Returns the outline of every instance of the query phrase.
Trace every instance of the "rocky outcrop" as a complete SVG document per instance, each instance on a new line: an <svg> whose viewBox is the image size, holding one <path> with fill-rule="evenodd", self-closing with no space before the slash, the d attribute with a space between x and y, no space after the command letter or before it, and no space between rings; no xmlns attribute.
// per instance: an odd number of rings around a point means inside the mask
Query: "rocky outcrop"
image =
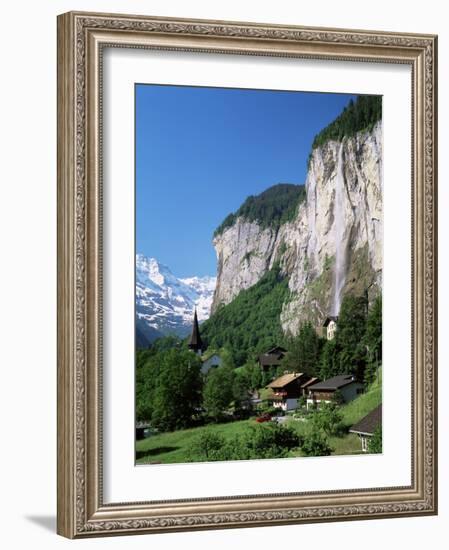
<svg viewBox="0 0 449 550"><path fill-rule="evenodd" d="M381 123L377 123L371 132L363 132L339 142L330 141L312 151L306 183L306 200L300 204L295 219L276 228L263 228L255 221L249 222L241 217L213 239L218 261L218 274L212 309L212 313L222 304L227 304L242 290L253 285L278 261L283 273L289 277L290 299L284 304L281 319L284 330L295 333L302 320L309 319L318 326L328 314L337 314L342 296L349 291L356 293L367 292L371 297L379 290L382 278L382 148Z"/></svg>

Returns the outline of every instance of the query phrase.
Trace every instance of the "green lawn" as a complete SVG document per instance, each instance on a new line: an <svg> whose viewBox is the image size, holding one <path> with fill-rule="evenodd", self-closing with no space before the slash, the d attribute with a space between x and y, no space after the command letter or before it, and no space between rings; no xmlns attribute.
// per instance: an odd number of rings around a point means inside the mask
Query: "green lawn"
<svg viewBox="0 0 449 550"><path fill-rule="evenodd" d="M187 460L187 450L193 439L205 431L212 431L221 435L226 438L232 438L236 435L244 433L250 425L255 425L255 420L251 419L220 424L210 424L206 426L153 435L136 443L136 460L138 464L147 464L152 462L173 463L181 463ZM349 428L375 408L382 400L382 386L381 379L373 383L367 392L363 394L353 401L341 407L344 425ZM358 436L348 433L342 437L333 437L329 439L331 447L334 449L333 454L339 455L350 454L361 454L361 448ZM308 422L300 421L290 418L286 421L286 425L293 427L300 434L304 434L308 429ZM294 451L291 456L300 456L299 451Z"/></svg>
<svg viewBox="0 0 449 550"><path fill-rule="evenodd" d="M139 464L145 464L153 462L174 463L186 462L186 451L193 439L205 431L212 431L221 435L227 438L231 438L246 431L249 425L256 422L253 420L244 420L220 424L210 424L203 427L199 427L153 435L145 439L136 442L136 462Z"/></svg>
<svg viewBox="0 0 449 550"><path fill-rule="evenodd" d="M382 400L382 386L381 371L379 371L379 380L372 383L368 390L353 401L341 407L340 411L342 414L344 426L348 429L365 416L380 404ZM355 434L348 433L341 437L330 437L329 442L335 455L356 454L362 454L359 437ZM308 423L299 421L292 419L288 419L288 425L294 427L302 436L308 431ZM300 452L296 452L293 456L299 456Z"/></svg>
<svg viewBox="0 0 449 550"><path fill-rule="evenodd" d="M366 392L353 401L341 407L341 411L343 415L343 420L346 426L350 427L378 406L382 401L382 379L381 372L379 369L379 381L374 381Z"/></svg>
<svg viewBox="0 0 449 550"><path fill-rule="evenodd" d="M361 445L358 436L354 434L347 433L341 437L336 437L334 436L329 438L329 443L333 450L332 454L335 455L362 454ZM294 428L299 434L304 435L308 432L309 427L308 423L295 420L292 419L287 422L287 425ZM291 451L291 456L302 456L299 450Z"/></svg>

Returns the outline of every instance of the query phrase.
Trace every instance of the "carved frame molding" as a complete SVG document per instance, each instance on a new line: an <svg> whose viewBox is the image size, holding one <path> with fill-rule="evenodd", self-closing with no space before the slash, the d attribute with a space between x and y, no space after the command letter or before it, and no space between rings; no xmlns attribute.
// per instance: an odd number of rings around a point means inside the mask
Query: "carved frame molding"
<svg viewBox="0 0 449 550"><path fill-rule="evenodd" d="M70 12L58 17L58 533L71 538L91 536L253 526L433 514L437 513L437 422L436 411L437 291L436 174L437 36L257 24ZM413 361L412 416L413 436L412 463L413 478L411 487L405 487L230 497L138 503L102 504L102 414L101 410L102 342L102 188L101 127L102 51L104 47L150 48L227 54L282 56L362 62L405 63L412 66L412 112L413 214L412 241L413 318L412 351Z"/></svg>

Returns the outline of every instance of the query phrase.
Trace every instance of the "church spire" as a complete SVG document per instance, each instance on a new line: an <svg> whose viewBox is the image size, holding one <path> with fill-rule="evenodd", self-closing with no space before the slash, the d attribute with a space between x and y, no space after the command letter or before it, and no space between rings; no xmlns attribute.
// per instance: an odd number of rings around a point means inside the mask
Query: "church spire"
<svg viewBox="0 0 449 550"><path fill-rule="evenodd" d="M203 345L200 334L196 308L195 309L191 337L188 345L189 349L190 349L196 353L201 354L203 349Z"/></svg>

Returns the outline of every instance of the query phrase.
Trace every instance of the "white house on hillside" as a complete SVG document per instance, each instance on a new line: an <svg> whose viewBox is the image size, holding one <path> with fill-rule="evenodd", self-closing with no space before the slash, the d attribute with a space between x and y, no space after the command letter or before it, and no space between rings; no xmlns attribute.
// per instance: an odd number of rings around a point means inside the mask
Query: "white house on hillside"
<svg viewBox="0 0 449 550"><path fill-rule="evenodd" d="M325 329L325 332L327 340L332 340L335 336L335 334L337 327L338 316L328 316L325 320L323 324L323 328Z"/></svg>

